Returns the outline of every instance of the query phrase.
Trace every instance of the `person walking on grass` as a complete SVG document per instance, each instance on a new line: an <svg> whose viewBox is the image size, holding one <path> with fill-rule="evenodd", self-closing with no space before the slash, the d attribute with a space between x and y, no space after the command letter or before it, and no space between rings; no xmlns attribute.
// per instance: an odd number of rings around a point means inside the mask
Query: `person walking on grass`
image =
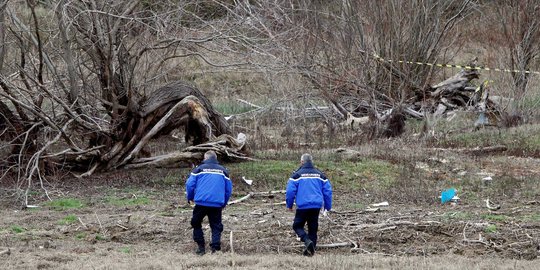
<svg viewBox="0 0 540 270"><path fill-rule="evenodd" d="M318 221L320 210L323 206L326 211L330 211L332 207L332 187L330 182L325 175L314 166L312 160L312 156L304 153L301 157L301 165L299 169L292 174L287 183L286 196L286 207L293 212L293 204L295 201L297 207L293 224L293 229L301 240L304 242L305 247L303 255L308 256L314 255L317 241ZM306 234L304 227L307 222L308 233Z"/></svg>
<svg viewBox="0 0 540 270"><path fill-rule="evenodd" d="M221 234L223 230L222 217L222 210L226 207L232 192L232 183L227 169L218 163L215 151L207 151L204 155L204 159L202 164L192 170L189 177L186 182L186 190L188 203L195 202L191 223L193 230L193 240L197 243L198 247L196 254L201 255L205 255L205 240L202 225L203 218L207 215L210 226L212 235L210 245L212 253L221 250Z"/></svg>

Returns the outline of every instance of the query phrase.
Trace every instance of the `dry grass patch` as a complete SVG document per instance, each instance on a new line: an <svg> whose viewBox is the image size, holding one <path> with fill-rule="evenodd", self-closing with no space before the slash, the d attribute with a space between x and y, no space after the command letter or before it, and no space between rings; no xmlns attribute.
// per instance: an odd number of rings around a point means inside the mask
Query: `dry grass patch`
<svg viewBox="0 0 540 270"><path fill-rule="evenodd" d="M343 255L331 254L317 255L311 258L293 255L275 254L241 255L224 254L199 256L169 252L156 254L152 253L134 254L133 250L128 253L121 250L100 254L86 255L77 257L71 256L63 260L54 259L56 255L46 254L42 256L40 260L30 259L24 266L29 268L36 267L46 262L50 267L64 269L119 269L133 270L138 269L277 269L382 269L473 269L536 269L538 263L534 261L520 261L496 259L494 258L489 260L451 256L421 257L389 257L377 255L362 254L356 255ZM19 258L13 256L0 264L6 269L16 269L21 266Z"/></svg>

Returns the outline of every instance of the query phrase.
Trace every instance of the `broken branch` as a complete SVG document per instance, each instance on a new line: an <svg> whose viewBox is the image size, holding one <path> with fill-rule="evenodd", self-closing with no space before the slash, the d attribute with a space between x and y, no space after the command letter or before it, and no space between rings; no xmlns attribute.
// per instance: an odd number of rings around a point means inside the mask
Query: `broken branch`
<svg viewBox="0 0 540 270"><path fill-rule="evenodd" d="M233 201L229 201L227 205L230 205L238 203L248 199L252 196L252 193L250 193L245 196Z"/></svg>
<svg viewBox="0 0 540 270"><path fill-rule="evenodd" d="M350 242L342 242L340 243L323 244L319 244L315 247L317 247L317 249L326 248L332 248L347 247L349 248L354 247L354 243ZM293 246L290 247L294 248L302 248L305 246L303 245L297 245Z"/></svg>

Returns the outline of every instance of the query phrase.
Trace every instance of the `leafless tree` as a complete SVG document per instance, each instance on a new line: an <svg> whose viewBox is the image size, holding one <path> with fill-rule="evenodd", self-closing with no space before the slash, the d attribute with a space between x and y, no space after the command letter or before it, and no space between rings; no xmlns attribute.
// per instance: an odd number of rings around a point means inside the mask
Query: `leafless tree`
<svg viewBox="0 0 540 270"><path fill-rule="evenodd" d="M497 16L494 20L498 24L503 33L507 52L506 57L510 68L514 70L526 71L538 66L536 61L540 54L540 2L531 0L523 0L521 1L498 1L496 6ZM515 97L519 99L523 97L527 90L530 74L520 72L512 73L513 82L515 89Z"/></svg>
<svg viewBox="0 0 540 270"><path fill-rule="evenodd" d="M451 30L462 19L469 14L471 1L337 1L332 10L330 4L326 10L309 10L309 4L305 4L307 10L315 16L308 16L309 23L305 24L311 38L303 44L305 48L305 59L310 72L317 74L313 79L337 99L344 99L339 103L346 105L350 111L361 113L376 106L376 110L385 110L398 103L402 103L418 95L423 95L434 74L439 71L430 66L397 63L398 60L427 63L449 60L443 58L442 53L451 46L456 33ZM392 61L382 61L378 57Z"/></svg>
<svg viewBox="0 0 540 270"><path fill-rule="evenodd" d="M103 1L99 0L81 1L52 1L20 0L0 3L0 36L2 40L0 50L0 108L4 161L2 165L4 175L14 170L20 187L24 183L31 185L33 179L43 180L45 173L61 169L77 171L83 176L102 170L191 161L200 158L200 151L216 147L235 157L242 158L234 139L226 137L215 144L202 144L219 136L231 134L228 124L198 89L184 82L177 81L181 76L182 63L186 61L201 61L215 68L240 67L248 63L248 57L243 54L239 45L244 38L234 26L240 24L236 17L228 16L227 10L234 8L234 1ZM150 141L177 128L185 128L188 140L203 145L197 148L177 148L169 154L153 156L144 149Z"/></svg>

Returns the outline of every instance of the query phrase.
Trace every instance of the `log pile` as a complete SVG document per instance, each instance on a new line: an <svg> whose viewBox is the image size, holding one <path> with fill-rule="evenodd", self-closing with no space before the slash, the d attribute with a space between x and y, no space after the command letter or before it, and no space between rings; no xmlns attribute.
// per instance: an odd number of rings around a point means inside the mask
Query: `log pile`
<svg viewBox="0 0 540 270"><path fill-rule="evenodd" d="M473 86L471 81L479 78L478 70L467 70L463 69L455 75L435 85L430 87L425 91L423 96L417 96L417 100L409 107L417 113L411 113L412 116L428 113L434 116L441 116L450 111L462 108L467 109L471 109L478 112L485 113L491 113L499 115L502 113L502 107L495 100L490 98L488 85L487 81L482 82L478 87Z"/></svg>
<svg viewBox="0 0 540 270"><path fill-rule="evenodd" d="M407 117L422 119L427 116L440 117L452 111L462 109L478 112L480 116L474 127L490 125L500 125L507 117L500 97L491 97L487 81L482 82L479 86L474 86L472 81L479 78L479 72L475 69L462 69L455 75L435 85L426 87L425 89L415 88L414 95L406 101L398 104L389 105L387 100L374 101L375 105L370 105L366 100L343 97L338 101L333 98L327 98L345 119L340 125L353 128L371 129L374 137L391 137L398 136L403 132L404 122ZM362 110L351 112L344 107L353 108L362 108Z"/></svg>

